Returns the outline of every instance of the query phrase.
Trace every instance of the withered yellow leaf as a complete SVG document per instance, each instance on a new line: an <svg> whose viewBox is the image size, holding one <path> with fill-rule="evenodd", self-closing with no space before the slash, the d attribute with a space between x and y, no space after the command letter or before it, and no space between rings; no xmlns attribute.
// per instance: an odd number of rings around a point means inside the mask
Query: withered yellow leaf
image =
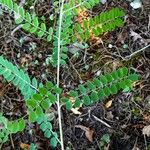
<svg viewBox="0 0 150 150"><path fill-rule="evenodd" d="M109 100L105 105L106 108L110 108L112 105L112 100Z"/></svg>

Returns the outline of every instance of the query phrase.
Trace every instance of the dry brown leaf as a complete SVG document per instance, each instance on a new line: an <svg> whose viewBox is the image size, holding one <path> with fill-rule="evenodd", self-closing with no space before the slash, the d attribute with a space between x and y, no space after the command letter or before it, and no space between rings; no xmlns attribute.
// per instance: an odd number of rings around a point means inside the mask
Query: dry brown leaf
<svg viewBox="0 0 150 150"><path fill-rule="evenodd" d="M112 112L113 111L110 111L106 113L106 118L110 120L113 120L114 116Z"/></svg>
<svg viewBox="0 0 150 150"><path fill-rule="evenodd" d="M87 19L89 15L87 11L85 10L80 9L82 8L77 8L77 13L78 11L77 18L76 17L75 22L80 23L80 24L83 28L83 20Z"/></svg>
<svg viewBox="0 0 150 150"><path fill-rule="evenodd" d="M77 108L72 108L71 110L74 114L79 115L83 114L79 111L78 112L78 108L76 109Z"/></svg>
<svg viewBox="0 0 150 150"><path fill-rule="evenodd" d="M93 142L93 137L94 131L93 130L88 128L89 129L85 131L85 134L87 138L90 142Z"/></svg>
<svg viewBox="0 0 150 150"><path fill-rule="evenodd" d="M30 145L25 143L21 143L20 146L21 149L29 149L30 147Z"/></svg>
<svg viewBox="0 0 150 150"><path fill-rule="evenodd" d="M133 37L133 41L137 41L139 39L143 39L140 34L137 33L132 30L130 32L130 36Z"/></svg>
<svg viewBox="0 0 150 150"><path fill-rule="evenodd" d="M21 62L20 62L23 67L28 61L29 60L25 57L23 57L22 59L21 57Z"/></svg>
<svg viewBox="0 0 150 150"><path fill-rule="evenodd" d="M124 66L123 65L121 62L117 61L113 61L112 66L115 71L117 68Z"/></svg>
<svg viewBox="0 0 150 150"><path fill-rule="evenodd" d="M75 99L73 97L69 97L70 102L73 103L75 102Z"/></svg>
<svg viewBox="0 0 150 150"><path fill-rule="evenodd" d="M109 100L105 105L106 108L110 108L112 105L112 100Z"/></svg>
<svg viewBox="0 0 150 150"><path fill-rule="evenodd" d="M143 115L143 117L144 121L149 122L150 122L150 115Z"/></svg>
<svg viewBox="0 0 150 150"><path fill-rule="evenodd" d="M77 111L81 108L83 103L82 104L81 102L80 107L76 107L74 111L74 108L72 110L73 114L75 112L76 115L76 112L75 111ZM70 102L73 104L75 103L75 99L73 97L69 97Z"/></svg>
<svg viewBox="0 0 150 150"><path fill-rule="evenodd" d="M145 126L142 131L143 134L148 136L149 138L150 134L150 124L149 126Z"/></svg>
<svg viewBox="0 0 150 150"><path fill-rule="evenodd" d="M80 125L76 125L75 127L82 129L84 132L85 130L85 135L87 139L91 142L93 142L93 137L94 131L91 129L87 127Z"/></svg>

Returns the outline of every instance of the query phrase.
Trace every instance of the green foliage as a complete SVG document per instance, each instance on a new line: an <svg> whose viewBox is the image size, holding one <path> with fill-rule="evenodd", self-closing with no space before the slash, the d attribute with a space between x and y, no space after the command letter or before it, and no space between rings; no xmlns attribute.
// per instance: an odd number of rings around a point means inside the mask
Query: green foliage
<svg viewBox="0 0 150 150"><path fill-rule="evenodd" d="M9 121L7 124L7 128L10 132L11 133L16 133L24 130L25 128L25 122L23 118L13 121Z"/></svg>
<svg viewBox="0 0 150 150"><path fill-rule="evenodd" d="M123 90L127 88L130 89L132 86L133 82L137 81L138 79L138 75L134 73L135 74L130 74L128 73L128 69L125 67L119 69L114 71L109 74L102 75L98 78L93 79L93 81L88 81L83 85L84 84L80 84L76 90L71 90L69 94L69 97L73 97L75 99L75 103L73 105L68 98L63 97L61 100L65 104L67 109L71 109L73 107L79 107L82 102L85 105L89 105L93 103L108 97L111 95L117 94L118 91Z"/></svg>
<svg viewBox="0 0 150 150"><path fill-rule="evenodd" d="M15 66L11 63L9 62L1 56L0 57L0 75L4 75L3 76L6 80L7 81L12 83L20 89L22 94L23 94L26 101L26 104L28 108L29 120L32 122L36 122L40 117L44 118L45 117L44 110L47 110L52 104L56 102L56 98L55 94L57 93L61 93L61 89L57 87L50 82L47 82L45 86L46 87L43 87L39 88L37 93L34 93L37 91L38 85L37 81L34 77L31 81L28 75L24 73L20 68L20 70ZM20 131L23 131L25 127L25 123L23 119L19 119L19 120L12 121L6 122L8 124L4 125L8 128L3 128L3 130L0 136L1 138L1 142L3 142L7 141L9 133L16 133ZM52 126L50 129L51 124L47 120L46 124L44 121L40 126L42 130L43 132L43 130L42 126L46 125L45 126L47 129L44 134L46 138L51 137L50 141L51 144L52 142L52 146L58 145L57 144L57 140L54 139L55 135L56 137L56 132L54 135L50 132L52 132ZM1 120L4 122L5 118L1 116ZM49 128L49 132L48 130Z"/></svg>
<svg viewBox="0 0 150 150"><path fill-rule="evenodd" d="M70 0L69 3L71 7L73 7L77 5L81 6L80 7L83 11L87 9L90 9L96 5L100 3L100 0L75 0L77 1L73 0ZM73 11L76 13L78 13L78 9L76 8L75 7Z"/></svg>
<svg viewBox="0 0 150 150"><path fill-rule="evenodd" d="M101 137L100 141L99 146L100 144L101 149L105 149L105 145L106 147L107 145L110 141L110 135L109 134L105 134Z"/></svg>
<svg viewBox="0 0 150 150"><path fill-rule="evenodd" d="M60 61L61 65L65 65L66 63L66 59L68 58L67 54L68 50L67 45L68 45L73 41L77 40L77 36L78 37L75 33L79 34L81 41L85 41L89 39L91 33L92 33L96 36L98 36L105 32L111 31L118 27L122 26L124 21L120 18L125 15L123 11L118 8L114 8L109 11L103 12L101 14L87 20L84 20L83 27L83 29L80 24L77 24L73 26L73 21L72 21L78 10L78 8L74 8L74 6L79 5L82 10L90 9L91 8L96 5L100 3L99 0L92 0L84 1L80 0L76 1L72 0L67 3L64 4L62 25L61 40L61 56L60 54L61 59ZM31 33L32 34L36 34L39 38L43 38L47 40L48 42L52 40L53 34L53 29L51 26L48 30L45 23L40 23L39 19L35 14L33 15L27 12L25 12L24 8L15 3L11 0L0 0L0 4L5 8L9 10L11 14L13 11L16 24L21 24L23 29ZM55 67L57 66L58 52L57 48L58 42L58 36L59 20L58 18L57 22L53 44L52 55L46 59Z"/></svg>
<svg viewBox="0 0 150 150"><path fill-rule="evenodd" d="M0 75L4 75L2 76L7 80L5 81L11 82L14 86L18 87L25 99L26 99L30 98L32 94L36 92L36 88L38 87L37 81L34 77L31 81L28 75L23 72L23 70L19 69L10 62L5 59L1 56L0 57Z"/></svg>
<svg viewBox="0 0 150 150"><path fill-rule="evenodd" d="M10 133L8 129L7 128L7 122L8 122L6 118L0 113L0 144L3 143L4 143L8 140L8 136Z"/></svg>
<svg viewBox="0 0 150 150"><path fill-rule="evenodd" d="M85 1L83 0L82 2L81 9L89 9L100 3L100 1L98 0L89 0ZM80 3L80 0L78 0L78 3Z"/></svg>
<svg viewBox="0 0 150 150"><path fill-rule="evenodd" d="M67 45L69 45L71 42L71 38L69 37L73 35L73 31L72 27L73 21L72 21L74 16L72 11L69 11L63 14L62 26L61 39L61 53L60 57L61 55L60 63L61 65L65 65L66 63L66 59L68 58L67 54L68 50ZM58 47L57 49L58 44L58 40L57 36L58 37L59 24L59 20L58 18L56 29L55 36L53 44L53 50L52 54L51 59L50 59L53 66L57 66L58 52ZM71 5L67 4L65 4L64 7L64 11L71 8Z"/></svg>
<svg viewBox="0 0 150 150"><path fill-rule="evenodd" d="M47 82L46 85L40 88L39 89L37 93L33 94L31 98L27 100L26 99L26 104L28 108L28 110L29 118L30 122L34 122L40 117L44 115L44 110L50 109L49 108L50 106L56 102L56 96L57 92L59 94L61 93L61 89L55 86L54 86L52 82Z"/></svg>
<svg viewBox="0 0 150 150"><path fill-rule="evenodd" d="M56 147L58 142L58 137L57 133L52 131L52 125L48 120L46 116L42 116L37 119L37 123L39 124L40 128L44 133L44 136L49 139L50 139L50 144L52 147Z"/></svg>
<svg viewBox="0 0 150 150"><path fill-rule="evenodd" d="M45 39L49 42L53 40L52 54L50 58L51 62L53 66L57 66L58 54L58 45L60 44L61 49L60 60L61 66L66 64L68 48L67 46L72 44L79 37L84 42L88 40L91 34L98 36L106 32L114 30L114 29L123 25L123 21L121 18L125 15L123 11L118 8L114 8L108 11L103 12L96 16L83 21L83 27L79 24L73 25L73 20L75 16L78 12L79 6L83 11L87 9L90 9L101 2L98 0L87 0L89 1L81 0L71 0L64 4L63 12L62 17L63 17L62 21L60 43L58 41L59 19L56 20L56 27L54 30L52 27L48 28L45 23L41 23L39 18L35 15L29 14L31 13L25 11L24 8L13 2L13 0L0 0L0 4L4 8L9 11L10 14L14 14L15 22L17 24L21 24L22 28L32 34L34 34L41 38ZM0 56L0 74L4 77L7 82L10 82L19 89L24 97L27 108L28 119L32 123L36 122L39 126L39 127L43 132L45 137L49 139L50 144L52 147L56 147L58 142L58 134L52 131L52 125L45 113L49 109L51 105L56 103L56 94L61 94L63 91L51 82L47 82L44 86L40 87L36 79L34 77L31 81L29 77L23 70L19 69L10 62ZM125 91L127 89L131 89L133 82L138 80L137 74L129 74L127 68L123 67L108 74L102 75L98 78L94 78L93 81L88 81L84 84L80 84L77 89L70 91L67 97L61 97L61 102L65 105L68 110L75 107L80 107L82 103L87 106L100 100L103 100L111 95L116 94L121 90ZM8 135L12 133L16 133L24 130L26 124L23 118L18 119L14 121L8 121L5 117L0 114L0 126L2 126L0 134L0 143L5 143L8 139ZM30 149L35 149L35 145L31 145ZM73 96L74 102L69 99ZM78 8L74 6L79 5Z"/></svg>
<svg viewBox="0 0 150 150"><path fill-rule="evenodd" d="M30 150L36 150L36 148L35 144L31 143L30 146Z"/></svg>
<svg viewBox="0 0 150 150"><path fill-rule="evenodd" d="M130 74L129 75L127 67L123 67L108 74L102 75L98 78L93 79L93 81L87 81L86 84L80 84L76 90L71 90L68 97L72 97L76 100L75 101L72 105L72 103L69 98L65 97L61 97L62 103L64 103L65 104L67 109L69 110L74 107L80 107L81 103L85 105L89 105L93 103L108 97L112 94L116 94L119 90L123 90L127 88L131 88L132 87L132 83L139 79L138 78L137 74ZM44 136L50 139L50 143L52 146L56 146L58 141L56 133L52 131L52 125L48 120L44 112L53 104L56 103L56 94L61 94L62 90L56 86L51 82L47 82L44 86L39 88L36 93L32 91L32 97L31 97L31 93L26 95L30 95L30 97L32 98L26 100L26 104L28 109L29 121L32 122L36 122L39 124L40 128L44 133ZM21 70L14 66L9 62L6 60L1 56L0 59L0 74L3 75L6 80L13 83L16 86L22 91L26 91L27 94L34 86L38 87L37 81L34 78L31 82L27 74L26 74ZM20 119L13 121L8 121L4 119L6 118L1 117L3 121L4 125L2 133L0 136L1 138L1 142L7 141L9 133L16 133L20 131L23 131L25 127L25 123L24 119Z"/></svg>
<svg viewBox="0 0 150 150"><path fill-rule="evenodd" d="M0 0L0 4L4 7L10 11L10 13L14 12L15 23L18 24L22 24L22 28L27 31L33 34L36 34L39 38L43 38L48 40L46 41L51 41L53 32L53 28L51 26L48 30L45 23L40 23L38 17L36 15L32 15L27 12L25 12L24 8L19 6L18 4L13 2L13 0Z"/></svg>
<svg viewBox="0 0 150 150"><path fill-rule="evenodd" d="M125 13L120 9L116 7L117 8L112 8L111 10L103 12L98 15L83 21L83 26L82 28L80 24L75 24L74 27L74 31L78 33L81 39L81 40L85 41L88 40L92 32L95 36L98 36L104 33L104 32L108 32L113 30L117 28L117 27L121 27L123 24L123 19L122 21L121 17L125 16Z"/></svg>
<svg viewBox="0 0 150 150"><path fill-rule="evenodd" d="M25 122L23 118L13 121L8 121L1 113L0 115L0 143L3 143L7 141L8 139L9 134L16 133L24 130L25 128Z"/></svg>
<svg viewBox="0 0 150 150"><path fill-rule="evenodd" d="M71 0L68 3L64 4L63 15L62 25L61 40L61 55L60 63L61 65L65 65L66 63L66 59L68 58L67 54L68 50L67 44L68 45L77 38L74 35L74 31L72 25L73 27L73 18L77 12L78 10L76 9L72 10L72 8L76 5L81 4L81 9L87 9L91 8L100 2L98 1L100 0L91 0L85 1L77 0L79 1ZM49 59L53 66L57 66L58 52L57 48L58 44L58 32L59 24L59 20L58 18L56 29L56 33L53 44L53 50L51 58Z"/></svg>
<svg viewBox="0 0 150 150"><path fill-rule="evenodd" d="M44 133L44 136L49 139L50 139L50 142L51 146L56 147L58 141L57 138L57 133L54 133L52 130L52 125L48 120L45 114L44 115L44 111L49 109L52 104L56 103L56 94L59 93L59 94L61 93L61 89L54 85L53 84L52 82L47 82L46 85L41 88L39 88L37 93L33 94L31 99L28 99L26 102L26 104L28 108L29 121L32 122L37 122L39 124L40 128Z"/></svg>

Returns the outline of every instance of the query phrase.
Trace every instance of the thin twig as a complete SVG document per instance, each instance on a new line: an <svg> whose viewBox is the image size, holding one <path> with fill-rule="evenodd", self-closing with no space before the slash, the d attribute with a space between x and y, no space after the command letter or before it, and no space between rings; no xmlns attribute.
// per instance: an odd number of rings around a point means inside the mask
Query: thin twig
<svg viewBox="0 0 150 150"><path fill-rule="evenodd" d="M22 25L17 26L11 33L11 36L14 36L14 33L22 28Z"/></svg>
<svg viewBox="0 0 150 150"><path fill-rule="evenodd" d="M60 81L60 61L61 45L61 36L62 24L63 12L64 0L61 0L59 1L61 5L60 11L59 22L58 38L58 50L57 65L57 87L59 87ZM60 96L61 95L57 94L57 100L58 114L59 126L60 136L61 146L61 150L64 150L63 133L62 128L61 115L61 111L60 100Z"/></svg>
<svg viewBox="0 0 150 150"><path fill-rule="evenodd" d="M146 46L141 49L136 51L130 55L125 57L126 60L127 58L127 60L132 58L134 56L138 54L143 51L149 47L150 47L150 44Z"/></svg>
<svg viewBox="0 0 150 150"><path fill-rule="evenodd" d="M136 150L137 146L138 137L137 137L133 148L132 149L132 150Z"/></svg>
<svg viewBox="0 0 150 150"><path fill-rule="evenodd" d="M80 6L87 1L87 0L86 1L79 3L79 4L72 7L63 12L64 13L66 13L67 12Z"/></svg>
<svg viewBox="0 0 150 150"><path fill-rule="evenodd" d="M14 142L13 143L12 135L10 133L10 138L13 149L15 149Z"/></svg>
<svg viewBox="0 0 150 150"><path fill-rule="evenodd" d="M82 81L83 81L79 73L75 67L74 66L72 62L71 61L70 59L69 61L72 67L75 71L78 76L78 77L82 83Z"/></svg>
<svg viewBox="0 0 150 150"><path fill-rule="evenodd" d="M147 142L145 134L144 135L144 139L146 150L147 150Z"/></svg>
<svg viewBox="0 0 150 150"><path fill-rule="evenodd" d="M110 125L97 117L93 115L92 115L95 119L103 124L109 128L112 128Z"/></svg>

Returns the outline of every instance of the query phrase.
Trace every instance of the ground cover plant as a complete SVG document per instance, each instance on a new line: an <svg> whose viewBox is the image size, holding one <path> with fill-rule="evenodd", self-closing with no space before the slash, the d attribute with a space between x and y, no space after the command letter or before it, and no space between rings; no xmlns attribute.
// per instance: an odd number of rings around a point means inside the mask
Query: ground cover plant
<svg viewBox="0 0 150 150"><path fill-rule="evenodd" d="M132 20L127 6L134 11L142 8L142 3L147 12L149 4L139 1L127 2L90 0L84 1L80 0L58 1L45 1L41 2L4 0L0 0L1 30L2 37L0 62L1 88L0 138L1 149L100 149L121 149L121 144L126 145L125 149L135 149L139 148L149 149L149 138L150 134L149 117L149 85L147 84L149 80L149 67L146 67L149 62L149 23L147 22L148 27L137 31L133 31L135 23L131 24ZM119 137L126 141L119 141ZM81 136L80 131L83 131ZM147 70L146 74L144 70Z"/></svg>

